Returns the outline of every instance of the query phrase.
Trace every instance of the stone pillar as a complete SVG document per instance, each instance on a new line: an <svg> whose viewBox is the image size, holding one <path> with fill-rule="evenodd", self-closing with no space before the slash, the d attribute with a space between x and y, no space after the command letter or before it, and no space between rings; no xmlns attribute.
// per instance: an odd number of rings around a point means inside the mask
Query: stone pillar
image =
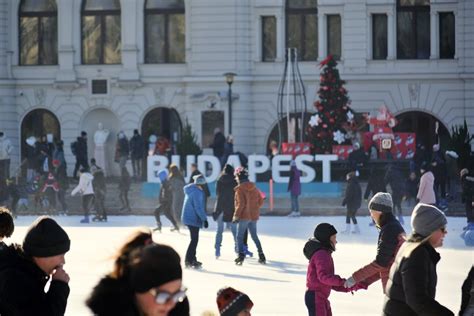
<svg viewBox="0 0 474 316"><path fill-rule="evenodd" d="M439 18L438 13L431 8L430 17L430 59L438 59L439 57Z"/></svg>
<svg viewBox="0 0 474 316"><path fill-rule="evenodd" d="M396 32L396 21L394 17L394 13L392 12L388 12L387 15L387 50L388 50L387 54L387 58L388 60L392 60L396 59L396 45L397 41Z"/></svg>

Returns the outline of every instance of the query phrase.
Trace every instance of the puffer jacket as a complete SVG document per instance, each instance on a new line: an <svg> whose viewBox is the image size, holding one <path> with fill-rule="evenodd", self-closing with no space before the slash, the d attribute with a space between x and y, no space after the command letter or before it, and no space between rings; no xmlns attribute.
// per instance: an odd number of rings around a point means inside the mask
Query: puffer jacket
<svg viewBox="0 0 474 316"><path fill-rule="evenodd" d="M400 249L391 270L386 292L387 297L383 309L383 316L455 316L452 312L435 300L437 280L436 265L440 261L440 256L429 243L424 243L417 246L417 243L410 242L406 242Z"/></svg>
<svg viewBox="0 0 474 316"><path fill-rule="evenodd" d="M42 316L57 316L64 315L70 290L67 283L57 280L52 280L48 292L44 293L44 288L50 277L44 273L33 261L27 258L19 245L6 246L0 242L0 315L5 316L29 316L33 315Z"/></svg>
<svg viewBox="0 0 474 316"><path fill-rule="evenodd" d="M417 197L418 198L420 203L431 204L433 204L432 205L436 203L436 199L434 189L434 181L435 179L433 173L429 171L423 174L420 179L420 182Z"/></svg>
<svg viewBox="0 0 474 316"><path fill-rule="evenodd" d="M94 288L90 297L87 299L86 304L96 316L139 316L141 315L135 303L134 293L123 279L118 279L107 276L100 280L98 284ZM169 316L189 316L189 303L187 297L183 302L179 303L169 312Z"/></svg>
<svg viewBox="0 0 474 316"><path fill-rule="evenodd" d="M182 217L182 223L185 225L197 227L202 228L205 221L207 221L207 216L204 209L204 204L205 194L203 190L199 189L197 185L193 184L189 184L184 187L185 198L183 206Z"/></svg>
<svg viewBox="0 0 474 316"><path fill-rule="evenodd" d="M235 193L234 203L235 209L233 220L245 220L256 221L259 219L260 209L264 202L260 192L254 183L248 181L242 182L234 189Z"/></svg>
<svg viewBox="0 0 474 316"><path fill-rule="evenodd" d="M353 273L353 277L356 282L363 282L369 285L380 279L382 280L383 291L385 292L387 281L388 281L390 268L394 261L398 250L404 241L405 231L399 222L392 213L386 213L384 222L381 226L378 239L377 250L377 254L374 261Z"/></svg>
<svg viewBox="0 0 474 316"><path fill-rule="evenodd" d="M231 222L234 214L234 190L237 185L237 183L232 175L228 174L223 174L218 178L216 185L216 202L213 215L216 219L223 212L223 222Z"/></svg>
<svg viewBox="0 0 474 316"><path fill-rule="evenodd" d="M71 195L73 196L79 193L79 194L84 195L89 195L94 194L93 186L92 182L93 178L94 178L92 174L85 172L86 173L82 173L79 180L79 184L72 190Z"/></svg>

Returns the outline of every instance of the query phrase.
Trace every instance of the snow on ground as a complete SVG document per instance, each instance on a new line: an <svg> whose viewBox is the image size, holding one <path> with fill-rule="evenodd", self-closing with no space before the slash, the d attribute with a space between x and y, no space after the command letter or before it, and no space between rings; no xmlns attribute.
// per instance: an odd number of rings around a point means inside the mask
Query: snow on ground
<svg viewBox="0 0 474 316"><path fill-rule="evenodd" d="M307 238L312 236L314 228L318 223L327 222L334 224L339 231L343 230L345 217L302 217L298 218L276 217L262 217L258 223L258 229L263 248L268 261L267 265L260 265L255 258L247 259L242 266L236 266L233 262L235 255L230 231L225 231L221 259L215 260L214 253L215 224L211 218L209 229L201 230L197 254L198 260L203 262L203 270L184 269L183 283L188 289L192 315L200 315L205 311L217 311L215 300L218 289L226 285L232 286L247 293L254 302L253 315L307 315L304 298L307 261L303 255L302 248ZM138 226L154 227L154 219L150 216L111 216L108 223L79 224L80 216L56 217L60 224L64 226L72 241L71 250L67 255L65 269L71 277L70 285L71 289L66 315L91 315L84 303L92 288L103 274L109 271L112 265L111 256L128 235ZM459 236L465 223L465 218L448 218L448 234L443 248L438 249L442 258L438 266L437 300L458 314L461 297L461 285L474 261L472 249L466 248L462 240ZM337 274L347 278L353 271L372 261L376 252L377 232L375 228L368 226L369 217L359 217L362 235L338 235L337 251L333 255ZM377 282L368 289L351 294L332 292L330 299L334 315L380 315L383 302L381 283ZM161 233L154 233L154 241L168 244L174 247L180 254L183 262L189 239L189 232L185 229L180 233L170 232L169 223ZM7 241L19 242L23 240L27 228L36 217L24 216L16 219L16 228L13 238ZM255 251L255 247L249 236L249 245L251 250Z"/></svg>

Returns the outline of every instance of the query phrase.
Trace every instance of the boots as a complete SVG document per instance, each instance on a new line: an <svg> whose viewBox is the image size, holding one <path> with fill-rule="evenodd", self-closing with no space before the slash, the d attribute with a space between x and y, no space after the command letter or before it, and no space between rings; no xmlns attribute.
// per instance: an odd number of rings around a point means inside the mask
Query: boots
<svg viewBox="0 0 474 316"><path fill-rule="evenodd" d="M219 259L220 255L221 257L220 248L216 248L215 251L215 255L216 259Z"/></svg>
<svg viewBox="0 0 474 316"><path fill-rule="evenodd" d="M360 234L360 230L358 224L354 224L354 230L351 232L354 234Z"/></svg>
<svg viewBox="0 0 474 316"><path fill-rule="evenodd" d="M266 264L266 259L264 254L263 253L262 251L260 254L259 252L259 258L258 262L262 264Z"/></svg>
<svg viewBox="0 0 474 316"><path fill-rule="evenodd" d="M89 220L89 216L87 215L79 222L84 224L87 223L91 222Z"/></svg>
<svg viewBox="0 0 474 316"><path fill-rule="evenodd" d="M349 223L350 224L346 224L346 229L341 232L341 234L349 234L351 229L351 224Z"/></svg>
<svg viewBox="0 0 474 316"><path fill-rule="evenodd" d="M185 267L188 268L198 269L202 268L202 263L196 260L192 262L185 262Z"/></svg>
<svg viewBox="0 0 474 316"><path fill-rule="evenodd" d="M234 261L236 265L242 265L245 258L245 254L241 253L239 253L239 255Z"/></svg>
<svg viewBox="0 0 474 316"><path fill-rule="evenodd" d="M162 226L160 222L157 222L157 227L153 229L153 231L157 231L161 233L161 228Z"/></svg>

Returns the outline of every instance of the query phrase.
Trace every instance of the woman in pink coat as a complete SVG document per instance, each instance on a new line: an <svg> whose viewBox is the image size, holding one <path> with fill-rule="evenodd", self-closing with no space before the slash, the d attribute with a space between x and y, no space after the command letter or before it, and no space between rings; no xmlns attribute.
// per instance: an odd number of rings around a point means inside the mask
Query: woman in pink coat
<svg viewBox="0 0 474 316"><path fill-rule="evenodd" d="M417 199L419 203L434 205L436 204L436 198L434 188L434 176L430 169L431 169L429 165L425 163L422 163L420 170L422 175L420 179L419 189L417 195Z"/></svg>
<svg viewBox="0 0 474 316"><path fill-rule="evenodd" d="M337 241L336 238L337 231L333 226L327 223L321 223L316 228L314 232L314 237L306 243L303 251L306 257L310 260L308 265L306 285L307 289L305 295L305 303L307 307L309 316L332 316L331 307L328 299L332 289L342 292L348 292L360 289L365 289L368 287L363 283L358 283L348 289L346 280L335 274L334 267L334 263L332 257L332 252L335 251Z"/></svg>

